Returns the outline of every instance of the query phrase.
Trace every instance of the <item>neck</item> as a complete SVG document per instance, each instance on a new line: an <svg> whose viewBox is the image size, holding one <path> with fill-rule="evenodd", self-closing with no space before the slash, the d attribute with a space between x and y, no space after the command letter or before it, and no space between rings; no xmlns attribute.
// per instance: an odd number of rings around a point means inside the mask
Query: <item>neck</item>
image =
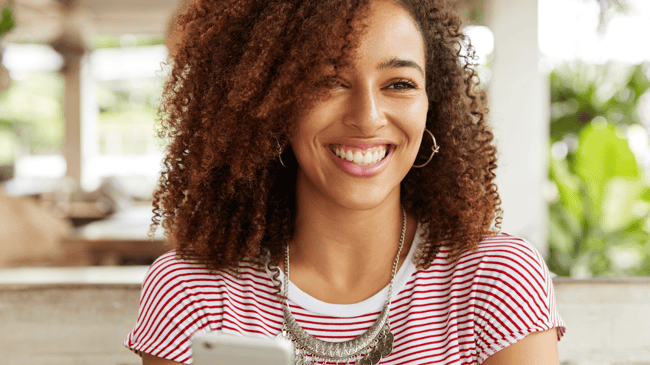
<svg viewBox="0 0 650 365"><path fill-rule="evenodd" d="M322 301L340 304L355 303L368 298L378 292L390 282L393 264L395 259L403 225L403 216L399 198L366 210L355 210L330 203L323 204L314 200L300 199L298 195L296 225L293 238L290 244L290 276L292 282L308 294ZM409 216L407 230L402 249L400 264L407 255L414 236L417 224L413 216Z"/></svg>

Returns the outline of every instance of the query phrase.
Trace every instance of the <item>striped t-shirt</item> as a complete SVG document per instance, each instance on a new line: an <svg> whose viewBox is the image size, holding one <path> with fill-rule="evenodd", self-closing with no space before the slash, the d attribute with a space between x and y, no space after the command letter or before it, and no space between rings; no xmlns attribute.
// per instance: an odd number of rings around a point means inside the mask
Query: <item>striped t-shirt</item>
<svg viewBox="0 0 650 365"><path fill-rule="evenodd" d="M481 242L477 251L464 253L456 263L446 262L448 250L442 249L428 269L418 270L411 260L421 240L420 230L404 263L396 274L390 315L391 331L394 335L394 348L390 355L381 360L381 364L481 364L486 358L531 333L557 328L558 338L565 332L565 325L556 310L553 288L547 267L538 252L525 240L502 233ZM135 326L124 342L132 350L188 364L192 363L190 340L195 334L210 331L253 337L272 338L280 333L283 322L282 307L275 294L271 272L242 263L238 277L224 271L212 276L197 264L179 261L173 251L160 257L149 269L142 287L139 315ZM355 304L331 304L315 299L289 282L289 303L295 319L309 333L318 338L329 341L348 341L366 331L379 315L388 294L387 287L370 298Z"/></svg>

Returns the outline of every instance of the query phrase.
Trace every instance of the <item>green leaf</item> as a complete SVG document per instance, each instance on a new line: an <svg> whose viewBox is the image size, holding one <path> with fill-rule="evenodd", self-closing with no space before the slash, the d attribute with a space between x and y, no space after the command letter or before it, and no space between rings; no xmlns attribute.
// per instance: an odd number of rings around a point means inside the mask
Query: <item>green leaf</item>
<svg viewBox="0 0 650 365"><path fill-rule="evenodd" d="M9 9L3 9L2 14L0 18L0 38L5 34L11 31L15 26L15 22L13 18L12 11Z"/></svg>
<svg viewBox="0 0 650 365"><path fill-rule="evenodd" d="M642 177L642 167L638 166L625 138L615 125L640 124L639 103L650 88L650 63L629 66L612 63L603 65L588 65L577 63L568 63L553 70L550 76L551 88L551 110L550 137L551 144L562 140L570 146L568 155L562 160L549 159L549 177L557 186L559 199L549 202L548 228L549 266L556 273L581 277L597 275L650 275L650 187ZM642 259L627 260L625 255L635 251L636 246ZM579 135L578 145L567 135Z"/></svg>
<svg viewBox="0 0 650 365"><path fill-rule="evenodd" d="M573 255L575 250L574 237L580 237L582 233L580 223L575 216L573 216L563 205L556 205L551 207L549 217L549 245L562 253Z"/></svg>
<svg viewBox="0 0 650 365"><path fill-rule="evenodd" d="M609 233L624 229L647 212L647 208L639 214L640 204L649 205L640 199L647 188L644 183L639 179L614 177L607 183L602 204L601 227L605 233Z"/></svg>
<svg viewBox="0 0 650 365"><path fill-rule="evenodd" d="M650 87L650 80L645 71L643 65L636 65L627 86L634 91L634 98L633 102L635 106L636 106L641 96L647 92Z"/></svg>
<svg viewBox="0 0 650 365"><path fill-rule="evenodd" d="M16 150L16 139L15 135L6 130L0 129L0 166L12 164L15 158Z"/></svg>
<svg viewBox="0 0 650 365"><path fill-rule="evenodd" d="M578 176L584 181L594 214L596 218L600 217L600 210L606 185L613 177L620 177L639 178L639 169L634 155L631 151L626 140L617 136L613 125L602 121L597 123L593 122L583 128L579 135L579 146L575 156L575 169Z"/></svg>
<svg viewBox="0 0 650 365"><path fill-rule="evenodd" d="M608 247L607 252L608 257L611 259L612 272L617 275L627 275L642 263L644 256L643 247L630 240L617 245Z"/></svg>
<svg viewBox="0 0 650 365"><path fill-rule="evenodd" d="M567 160L557 160L551 156L549 159L550 163L550 177L556 184L559 194L561 203L575 216L578 221L583 220L583 206L580 191L580 179L569 171Z"/></svg>

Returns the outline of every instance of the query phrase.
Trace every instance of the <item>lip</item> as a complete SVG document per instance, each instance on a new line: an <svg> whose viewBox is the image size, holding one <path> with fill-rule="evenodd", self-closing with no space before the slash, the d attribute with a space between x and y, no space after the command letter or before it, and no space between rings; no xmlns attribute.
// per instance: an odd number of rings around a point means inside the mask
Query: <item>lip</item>
<svg viewBox="0 0 650 365"><path fill-rule="evenodd" d="M387 166L396 148L396 146L387 141L381 140L366 141L354 140L337 140L339 141L334 141L329 145L338 144L361 149L367 149L384 145L389 145L386 156L380 161L374 164L360 166L350 161L339 158L336 154L332 152L328 144L327 150L334 163L338 165L344 172L354 177L365 178L375 176L384 170Z"/></svg>

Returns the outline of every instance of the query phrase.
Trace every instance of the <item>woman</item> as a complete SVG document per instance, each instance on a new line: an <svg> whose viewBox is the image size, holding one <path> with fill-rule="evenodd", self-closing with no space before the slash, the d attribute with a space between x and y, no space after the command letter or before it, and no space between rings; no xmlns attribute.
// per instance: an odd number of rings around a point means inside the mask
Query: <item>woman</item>
<svg viewBox="0 0 650 365"><path fill-rule="evenodd" d="M142 355L144 364L191 363L190 338L196 333L212 331L255 337L285 336L300 350L296 362L381 364L557 364L557 342L565 327L557 313L547 267L532 246L519 238L493 232L499 228L499 197L493 181L496 161L492 135L485 121L484 98L468 60L457 51L464 40L458 19L441 0L291 1L227 1L198 0L180 20L183 37L165 93L163 125L170 143L160 187L155 194L156 218L176 244L176 249L154 262L144 283L139 318L124 344Z"/></svg>

